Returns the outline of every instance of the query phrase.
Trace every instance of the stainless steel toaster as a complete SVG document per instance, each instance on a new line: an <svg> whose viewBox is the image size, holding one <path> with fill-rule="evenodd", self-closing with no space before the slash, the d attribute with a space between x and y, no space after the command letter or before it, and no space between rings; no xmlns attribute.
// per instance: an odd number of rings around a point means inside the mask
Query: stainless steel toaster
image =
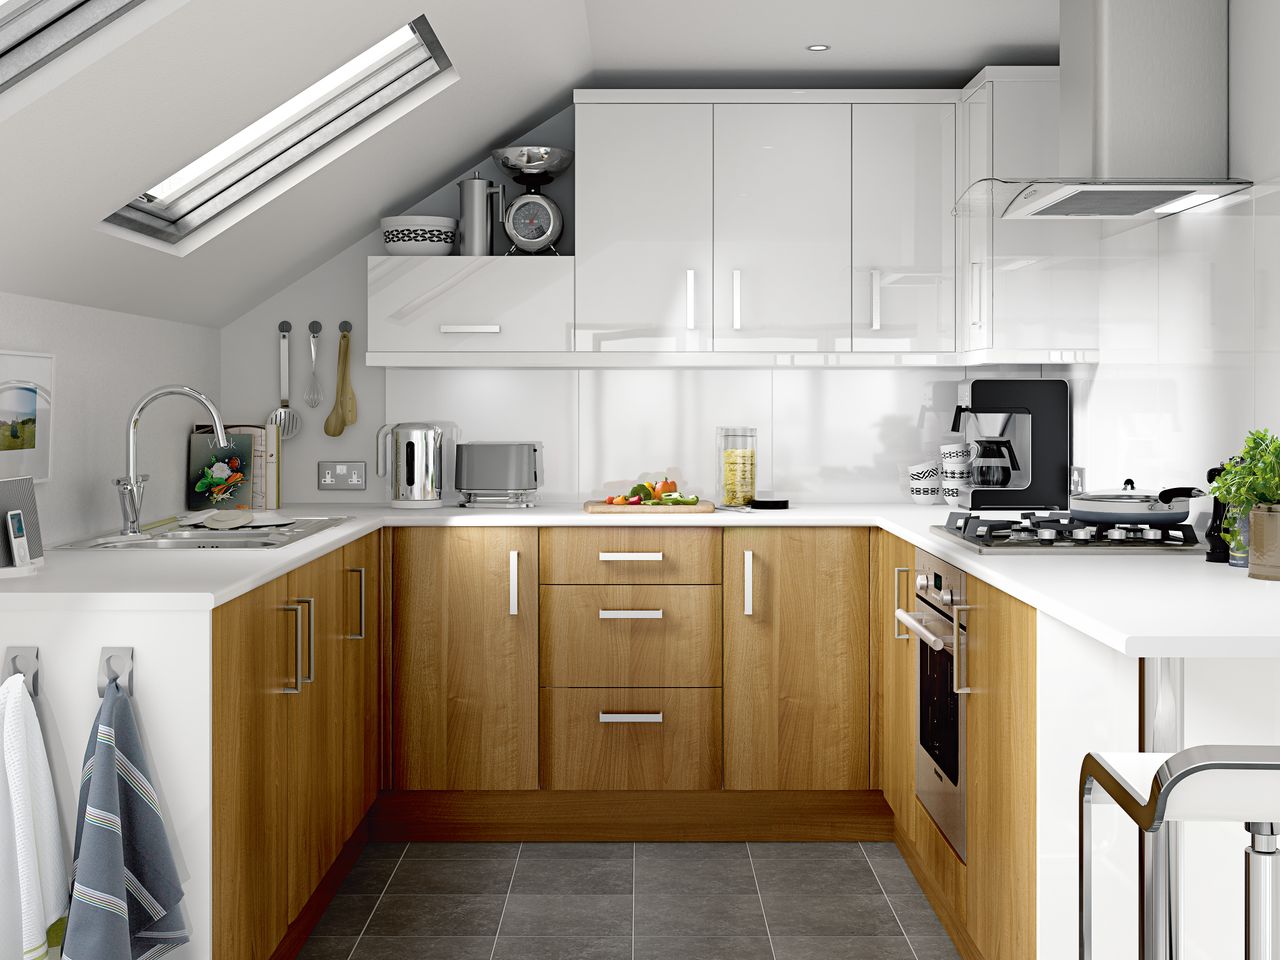
<svg viewBox="0 0 1280 960"><path fill-rule="evenodd" d="M462 498L461 505L465 507L489 507L508 508L529 507L534 505L536 491L542 484L542 444L536 442L470 442L457 444L455 459L455 486Z"/></svg>

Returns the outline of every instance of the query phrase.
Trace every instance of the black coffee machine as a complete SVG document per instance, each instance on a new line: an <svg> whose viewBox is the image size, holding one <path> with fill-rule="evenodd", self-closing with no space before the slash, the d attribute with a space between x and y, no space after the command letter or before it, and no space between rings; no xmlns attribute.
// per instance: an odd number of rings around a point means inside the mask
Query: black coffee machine
<svg viewBox="0 0 1280 960"><path fill-rule="evenodd" d="M972 488L960 504L970 510L1067 510L1069 506L1072 447L1069 384L1061 379L975 379L961 382L951 430L978 444ZM991 485L978 485L984 479Z"/></svg>

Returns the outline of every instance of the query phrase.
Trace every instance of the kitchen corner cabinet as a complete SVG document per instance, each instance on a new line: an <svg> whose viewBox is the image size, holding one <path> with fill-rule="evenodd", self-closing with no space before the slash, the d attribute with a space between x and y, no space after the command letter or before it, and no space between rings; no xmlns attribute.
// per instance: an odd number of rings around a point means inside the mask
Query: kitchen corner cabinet
<svg viewBox="0 0 1280 960"><path fill-rule="evenodd" d="M712 108L711 104L629 103L625 104L578 104L575 109L576 351L695 351L712 349Z"/></svg>
<svg viewBox="0 0 1280 960"><path fill-rule="evenodd" d="M391 695L394 787L403 790L526 790L538 787L538 529L533 527L424 527L395 529L393 545L393 678Z"/></svg>
<svg viewBox="0 0 1280 960"><path fill-rule="evenodd" d="M898 626L895 616L897 605L912 595L914 588L915 547L899 538L882 531L872 533L872 621L871 632L872 660L879 663L879 688L876 695L879 732L879 782L886 800L908 835L914 824L915 788L914 766L916 738L917 675L916 671L917 641Z"/></svg>
<svg viewBox="0 0 1280 960"><path fill-rule="evenodd" d="M343 838L354 832L376 799L379 786L380 730L379 670L381 654L382 568L381 562L382 534L375 532L343 548L344 623L341 643L343 650L343 772Z"/></svg>
<svg viewBox="0 0 1280 960"><path fill-rule="evenodd" d="M870 784L868 650L869 532L861 528L746 528L726 528L723 541L725 787L738 790L862 790Z"/></svg>
<svg viewBox="0 0 1280 960"><path fill-rule="evenodd" d="M714 349L738 351L846 351L850 350L851 189L851 108L849 104L744 103L714 105Z"/></svg>
<svg viewBox="0 0 1280 960"><path fill-rule="evenodd" d="M852 165L853 351L858 352L952 352L955 348L955 247L956 221L952 211L956 190L956 105L924 102L890 104L855 104L852 109Z"/></svg>

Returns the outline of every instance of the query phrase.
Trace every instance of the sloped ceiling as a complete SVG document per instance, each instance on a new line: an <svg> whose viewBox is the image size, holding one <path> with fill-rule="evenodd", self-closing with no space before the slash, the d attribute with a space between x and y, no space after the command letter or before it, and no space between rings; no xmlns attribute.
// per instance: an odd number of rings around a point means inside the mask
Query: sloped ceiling
<svg viewBox="0 0 1280 960"><path fill-rule="evenodd" d="M1057 0L922 0L894 3L871 0L537 0L149 0L167 13L47 89L15 87L0 99L0 290L205 325L222 326L369 233L381 216L400 212L484 152L568 103L573 86L703 85L956 86L989 63L1054 63L1057 55ZM425 11L461 76L456 84L183 258L98 231L103 217L333 68ZM824 55L803 50L814 41L833 44Z"/></svg>

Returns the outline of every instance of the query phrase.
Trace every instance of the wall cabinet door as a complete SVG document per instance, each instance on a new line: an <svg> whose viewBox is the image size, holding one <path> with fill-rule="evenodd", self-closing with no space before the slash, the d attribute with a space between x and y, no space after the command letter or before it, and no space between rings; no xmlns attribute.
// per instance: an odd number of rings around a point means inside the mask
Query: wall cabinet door
<svg viewBox="0 0 1280 960"><path fill-rule="evenodd" d="M955 349L955 217L951 214L956 194L954 104L854 104L853 109L853 220L853 350L865 352L949 352Z"/></svg>
<svg viewBox="0 0 1280 960"><path fill-rule="evenodd" d="M1012 960L1035 954L1035 839L1035 610L978 580L968 580L968 668L970 688L967 711L967 928L986 960Z"/></svg>
<svg viewBox="0 0 1280 960"><path fill-rule="evenodd" d="M586 351L668 351L703 350L711 348L712 192L712 107L707 104L579 104L575 111L576 304L575 348Z"/></svg>
<svg viewBox="0 0 1280 960"><path fill-rule="evenodd" d="M295 683L295 619L286 609L285 579L279 579L214 609L212 621L213 733L213 956L251 960L267 960L284 934L291 916L288 911L289 772L280 754L288 736L289 700L283 689Z"/></svg>
<svg viewBox="0 0 1280 960"><path fill-rule="evenodd" d="M335 551L287 574L287 603L303 606L304 674L301 694L286 697L290 712L287 758L289 773L289 918L293 920L322 880L348 835L342 831L342 789L344 770L342 755L344 642L342 551Z"/></svg>
<svg viewBox="0 0 1280 960"><path fill-rule="evenodd" d="M393 673L393 782L398 790L536 790L538 782L538 528L455 527L396 529L394 536L393 582L394 628Z"/></svg>
<svg viewBox="0 0 1280 960"><path fill-rule="evenodd" d="M715 240L714 333L716 350L825 351L850 350L850 315L851 107L839 104L717 104L714 108L714 236Z"/></svg>
<svg viewBox="0 0 1280 960"><path fill-rule="evenodd" d="M909 837L914 820L914 768L917 738L916 706L918 693L916 658L918 641L912 637L901 638L905 630L894 620L897 604L906 606L913 595L915 548L901 539L881 531L873 535L875 542L872 552L872 657L879 662L879 687L877 695L879 726L879 772L880 786L900 826Z"/></svg>
<svg viewBox="0 0 1280 960"><path fill-rule="evenodd" d="M382 605L381 534L376 532L344 547L342 552L344 587L343 680L343 803L342 834L344 839L354 832L376 799L379 782L379 670L381 643L380 616Z"/></svg>
<svg viewBox="0 0 1280 960"><path fill-rule="evenodd" d="M748 790L867 790L870 782L869 741L868 625L869 531L856 528L729 528L724 533L724 646L725 787Z"/></svg>

